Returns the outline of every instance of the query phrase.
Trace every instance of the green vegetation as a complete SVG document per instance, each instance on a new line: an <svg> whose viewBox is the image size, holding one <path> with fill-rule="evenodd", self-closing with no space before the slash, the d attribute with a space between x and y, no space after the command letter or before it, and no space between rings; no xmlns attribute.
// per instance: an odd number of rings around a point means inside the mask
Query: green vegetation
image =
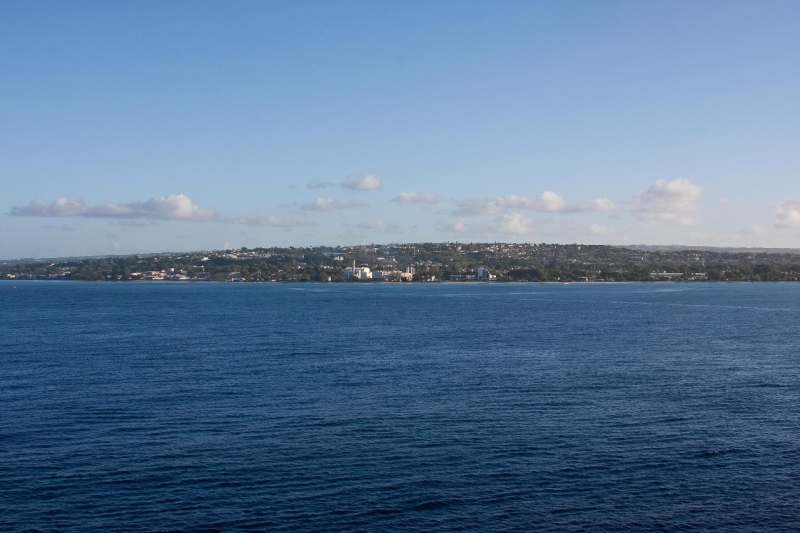
<svg viewBox="0 0 800 533"><path fill-rule="evenodd" d="M155 279L229 281L341 281L344 270L355 260L358 265L385 272L413 267L415 281L448 280L451 274L474 274L479 266L486 267L502 281L659 281L659 272L669 272L677 280L750 281L796 281L800 276L800 253L710 250L642 249L588 245L470 243L422 243L349 247L261 248L178 254L119 256L40 261L0 261L0 279L54 279L122 281Z"/></svg>

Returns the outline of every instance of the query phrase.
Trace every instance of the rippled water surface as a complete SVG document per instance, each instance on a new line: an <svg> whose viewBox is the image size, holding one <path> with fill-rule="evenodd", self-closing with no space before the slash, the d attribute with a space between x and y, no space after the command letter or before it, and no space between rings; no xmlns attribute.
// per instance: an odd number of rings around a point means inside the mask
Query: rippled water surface
<svg viewBox="0 0 800 533"><path fill-rule="evenodd" d="M800 530L800 284L369 284L281 284L0 282L0 531L210 531L553 530L776 531Z"/></svg>

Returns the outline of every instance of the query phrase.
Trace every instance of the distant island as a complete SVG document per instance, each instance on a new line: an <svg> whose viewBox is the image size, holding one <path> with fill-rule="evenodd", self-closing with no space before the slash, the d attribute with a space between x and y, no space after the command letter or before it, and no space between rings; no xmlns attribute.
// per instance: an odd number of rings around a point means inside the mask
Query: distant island
<svg viewBox="0 0 800 533"><path fill-rule="evenodd" d="M270 281L369 282L570 282L675 281L692 282L715 281L797 281L800 276L800 251L775 249L721 249L642 246L632 247L568 244L452 243L414 243L341 247L243 248L217 251L41 260L0 261L0 280L15 280L176 281L266 282Z"/></svg>

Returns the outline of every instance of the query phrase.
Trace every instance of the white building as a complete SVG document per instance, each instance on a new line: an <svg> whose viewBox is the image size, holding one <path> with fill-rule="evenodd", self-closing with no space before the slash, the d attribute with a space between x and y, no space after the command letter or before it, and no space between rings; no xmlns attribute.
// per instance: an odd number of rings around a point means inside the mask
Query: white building
<svg viewBox="0 0 800 533"><path fill-rule="evenodd" d="M355 267L355 259L353 262L353 266L345 269L343 275L343 281L355 280L359 281L368 280L372 279L372 273L368 267Z"/></svg>
<svg viewBox="0 0 800 533"><path fill-rule="evenodd" d="M403 272L399 273L399 278L400 276L401 281L413 281L414 271L414 267L412 266L408 266L405 272Z"/></svg>
<svg viewBox="0 0 800 533"><path fill-rule="evenodd" d="M664 271L665 272L655 272L650 274L650 277L654 279L670 279L668 280L678 279L684 276L684 273L672 273Z"/></svg>
<svg viewBox="0 0 800 533"><path fill-rule="evenodd" d="M491 274L487 269L483 267L479 267L477 270L477 279L480 280L494 280L496 279L496 275Z"/></svg>

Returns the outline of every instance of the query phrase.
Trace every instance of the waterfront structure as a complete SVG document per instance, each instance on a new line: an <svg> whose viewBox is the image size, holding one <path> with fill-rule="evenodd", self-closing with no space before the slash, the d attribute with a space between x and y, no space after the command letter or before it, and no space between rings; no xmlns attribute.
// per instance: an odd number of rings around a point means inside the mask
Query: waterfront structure
<svg viewBox="0 0 800 533"><path fill-rule="evenodd" d="M665 272L654 272L650 274L650 277L654 279L667 279L671 280L675 279L679 279L685 276L685 273L669 272L663 271Z"/></svg>
<svg viewBox="0 0 800 533"><path fill-rule="evenodd" d="M492 274L484 267L479 267L477 270L477 280L487 281L496 280L496 275Z"/></svg>
<svg viewBox="0 0 800 533"><path fill-rule="evenodd" d="M356 267L355 259L353 261L353 266L345 269L343 275L343 280L348 281L352 280L361 281L372 280L372 274L371 269L365 266L363 267Z"/></svg>
<svg viewBox="0 0 800 533"><path fill-rule="evenodd" d="M414 267L412 266L408 266L405 272L403 272L399 273L399 278L400 276L401 281L411 281L413 280L414 272Z"/></svg>
<svg viewBox="0 0 800 533"><path fill-rule="evenodd" d="M467 281L493 281L497 280L497 276L491 273L484 267L479 267L477 270L477 274L451 274L449 278L450 281L466 282Z"/></svg>

